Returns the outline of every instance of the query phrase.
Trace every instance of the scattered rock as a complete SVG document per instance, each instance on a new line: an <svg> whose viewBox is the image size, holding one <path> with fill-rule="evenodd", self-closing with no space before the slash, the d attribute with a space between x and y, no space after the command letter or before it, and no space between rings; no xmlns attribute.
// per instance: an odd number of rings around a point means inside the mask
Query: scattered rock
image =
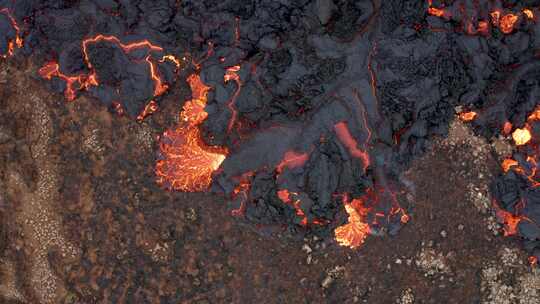
<svg viewBox="0 0 540 304"><path fill-rule="evenodd" d="M446 257L441 253L436 252L433 248L422 248L417 257L415 262L417 267L423 272L425 276L431 276L450 273L450 269L448 265Z"/></svg>
<svg viewBox="0 0 540 304"><path fill-rule="evenodd" d="M406 288L408 289L403 290L400 297L401 298L396 301L399 304L413 304L415 299L414 294L411 288Z"/></svg>
<svg viewBox="0 0 540 304"><path fill-rule="evenodd" d="M326 276L323 280L321 284L321 288L325 289L329 288L334 281L338 278L342 276L345 270L345 267L341 266L337 266L332 269L328 270Z"/></svg>

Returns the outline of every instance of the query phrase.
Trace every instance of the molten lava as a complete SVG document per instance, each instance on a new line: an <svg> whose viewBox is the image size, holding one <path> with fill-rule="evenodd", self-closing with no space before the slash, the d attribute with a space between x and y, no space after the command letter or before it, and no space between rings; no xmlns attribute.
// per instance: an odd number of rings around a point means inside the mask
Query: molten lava
<svg viewBox="0 0 540 304"><path fill-rule="evenodd" d="M112 104L113 111L119 116L121 116L125 115L125 110L122 105L122 104L116 101L113 101Z"/></svg>
<svg viewBox="0 0 540 304"><path fill-rule="evenodd" d="M239 184L234 189L232 194L233 200L240 200L239 208L231 210L231 215L236 216L243 216L245 215L247 200L248 202L248 193L251 187L251 183L250 178L253 176L254 172L247 172L241 176Z"/></svg>
<svg viewBox="0 0 540 304"><path fill-rule="evenodd" d="M0 14L2 14L6 16L9 20L12 26L15 31L15 38L16 39L7 41L8 45L8 48L6 53L4 54L0 54L0 58L6 58L12 55L13 55L15 48L22 48L23 44L23 40L20 35L20 29L16 21L12 15L11 14L8 8L3 8L1 9L0 10Z"/></svg>
<svg viewBox="0 0 540 304"><path fill-rule="evenodd" d="M528 259L529 263L531 267L536 267L538 264L538 258L534 256L530 256Z"/></svg>
<svg viewBox="0 0 540 304"><path fill-rule="evenodd" d="M143 111L136 117L137 121L141 122L148 116L152 114L158 110L158 104L153 100L151 100L145 107Z"/></svg>
<svg viewBox="0 0 540 304"><path fill-rule="evenodd" d="M305 227L309 225L307 224L323 225L327 223L326 221L317 219L313 219L310 223L304 211L303 211L301 207L301 201L297 198L298 194L294 192L290 192L286 189L282 189L277 191L277 195L280 200L287 205L292 206L295 210L296 215L300 218L300 225Z"/></svg>
<svg viewBox="0 0 540 304"><path fill-rule="evenodd" d="M538 165L535 144L531 142L532 136L530 131L532 122L540 120L540 106L538 106L528 115L524 128L517 128L512 132L512 123L507 122L504 124L503 133L507 134L511 133L516 146L526 145L535 149L528 150L524 150L534 154L526 156L526 162L516 160L509 157L503 160L501 167L505 173L511 170L516 173L527 179L531 187L540 187L540 183L537 176ZM525 216L520 214L527 202L522 198L520 202L516 205L513 213L502 209L494 199L493 204L499 221L504 223L504 232L505 236L514 235L518 233L518 224L525 220L538 226L538 224Z"/></svg>
<svg viewBox="0 0 540 304"><path fill-rule="evenodd" d="M473 121L477 116L477 113L473 111L469 111L471 112L464 112L459 114L459 117L462 121L467 122Z"/></svg>
<svg viewBox="0 0 540 304"><path fill-rule="evenodd" d="M87 75L85 74L81 74L73 76L69 76L64 74L60 71L60 67L58 63L54 62L50 62L40 68L38 72L43 79L51 80L53 76L62 79L66 82L66 88L64 94L67 100L70 101L74 100L76 96L76 91L79 90L87 89L91 86L97 86L98 82L95 73ZM77 85L78 83L78 87L74 87Z"/></svg>
<svg viewBox="0 0 540 304"><path fill-rule="evenodd" d="M300 200L296 199L293 200L291 197L293 195L297 196L296 195L298 194L293 192L291 193L286 189L281 189L283 190L278 190L277 194L279 199L284 203L289 205L295 208L296 212L296 215L300 217L301 219L300 225L305 226L307 226L308 222L308 220L306 216L305 217L305 212L301 209L300 204Z"/></svg>
<svg viewBox="0 0 540 304"><path fill-rule="evenodd" d="M155 63L150 60L150 56L147 56L144 60L148 62L150 69L150 74L155 84L154 93L154 97L161 95L167 91L168 87L168 86L164 84L157 72L157 68L155 64Z"/></svg>
<svg viewBox="0 0 540 304"><path fill-rule="evenodd" d="M512 14L506 14L500 18L499 27L502 33L508 34L512 32L517 21L518 21L519 17L518 15Z"/></svg>
<svg viewBox="0 0 540 304"><path fill-rule="evenodd" d="M531 139L531 135L530 131L526 128L516 128L512 134L512 138L513 138L516 145L518 145L518 146L527 144Z"/></svg>
<svg viewBox="0 0 540 304"><path fill-rule="evenodd" d="M537 106L533 112L527 117L527 121L535 121L540 120L540 106Z"/></svg>
<svg viewBox="0 0 540 304"><path fill-rule="evenodd" d="M492 23L494 26L499 26L500 23L501 13L499 10L496 10L490 13Z"/></svg>
<svg viewBox="0 0 540 304"><path fill-rule="evenodd" d="M158 62L163 63L166 61L169 61L175 64L177 70L178 69L179 69L181 65L181 61L178 59L173 55L164 55L160 61Z"/></svg>
<svg viewBox="0 0 540 304"><path fill-rule="evenodd" d="M336 228L334 232L336 241L341 245L353 248L359 247L371 231L388 225L385 223L392 223L398 225L407 223L411 218L399 204L395 193L379 185L367 189L361 197L353 199L349 202L349 195L345 194L342 199L345 210L348 215L348 223ZM380 206L391 205L390 210L381 209Z"/></svg>
<svg viewBox="0 0 540 304"><path fill-rule="evenodd" d="M460 28L463 29L466 34L473 35L481 34L488 37L490 28L488 19L479 19L469 16L460 1L456 1L445 8L437 8L432 6L432 0L428 0L428 6L427 13L430 15L442 18L446 20L452 20L460 23ZM511 34L514 30L521 19L536 21L534 13L531 9L526 8L519 12L504 12L500 9L497 8L492 10L487 13L481 12L478 13L479 16L490 16L492 27L497 27L503 34ZM457 13L454 16L452 12ZM475 28L474 24L478 24Z"/></svg>
<svg viewBox="0 0 540 304"><path fill-rule="evenodd" d="M527 217L519 214L520 209L516 207L516 215L504 210L498 205L496 201L493 201L493 205L496 212L496 215L500 223L505 223L503 228L504 232L504 236L512 236L518 234L518 226L523 220L530 221ZM522 200L519 204L523 204Z"/></svg>
<svg viewBox="0 0 540 304"><path fill-rule="evenodd" d="M204 110L207 100L207 95L209 88L202 82L197 74L192 74L187 80L190 85L192 92L192 99L185 102L180 117L180 123L175 129L167 130L163 135L160 141L160 151L162 158L157 161L155 170L157 177L157 183L171 189L189 192L202 191L207 189L212 181L212 175L219 167L224 160L227 154L227 150L223 148L208 145L204 143L201 137L199 126L206 118L208 114Z"/></svg>
<svg viewBox="0 0 540 304"><path fill-rule="evenodd" d="M503 210L499 209L496 213L500 221L505 224L504 231L504 235L507 236L516 235L518 231L518 226L522 219L522 217Z"/></svg>
<svg viewBox="0 0 540 304"><path fill-rule="evenodd" d="M92 65L88 53L88 44L94 44L99 42L106 41L115 44L121 48L126 53L139 49L143 48L147 48L152 51L156 51L160 52L164 50L161 47L154 45L147 40L140 41L127 44L122 43L117 37L113 36L108 36L99 34L97 36L83 40L82 45L82 49L85 61L88 67L92 69Z"/></svg>
<svg viewBox="0 0 540 304"><path fill-rule="evenodd" d="M126 54L135 50L146 48L149 51L162 52L162 48L151 43L147 40L140 41L127 44L122 43L116 36L106 36L101 34L94 37L83 40L81 46L85 64L90 71L88 74L70 75L63 74L60 70L59 64L55 62L48 63L39 70L39 74L45 79L50 80L53 76L62 79L66 82L66 89L64 93L67 100L72 101L76 96L77 91L87 89L91 86L99 86L96 72L94 69L88 53L88 45L100 42L107 42L115 44L123 50ZM154 90L153 97L161 95L167 91L168 87L163 81L158 72L157 64L149 54L144 59L149 64L150 76L154 83ZM158 62L163 62L166 60L173 62L178 68L181 62L172 55L166 55Z"/></svg>
<svg viewBox="0 0 540 304"><path fill-rule="evenodd" d="M534 16L535 18L533 11L529 9L523 9L523 11L522 11L525 16L530 20L534 20Z"/></svg>
<svg viewBox="0 0 540 304"><path fill-rule="evenodd" d="M277 165L276 170L279 174L280 173L286 168L293 169L293 168L302 167L309 158L309 154L307 153L298 153L294 151L287 151L284 156L281 162Z"/></svg>
<svg viewBox="0 0 540 304"><path fill-rule="evenodd" d="M334 129L339 139L345 146L348 149L351 156L361 159L363 163L363 168L365 172L370 164L370 160L368 152L362 150L358 148L358 144L356 140L352 135L350 131L346 122L340 122L334 125Z"/></svg>
<svg viewBox="0 0 540 304"><path fill-rule="evenodd" d="M236 82L237 88L231 99L228 101L227 105L231 113L231 117L228 124L227 128L227 132L230 133L237 119L238 114L235 105L236 100L240 92L243 83L242 82L237 72L240 70L240 66L238 65L227 68L226 72L224 76L224 82L226 83L230 81Z"/></svg>
<svg viewBox="0 0 540 304"><path fill-rule="evenodd" d="M508 158L506 159L504 159L502 163L502 167L504 172L508 172L512 167L517 166L518 166L518 162L515 160Z"/></svg>
<svg viewBox="0 0 540 304"><path fill-rule="evenodd" d="M428 0L428 14L439 17L449 17L449 14L446 10L438 8L432 7L432 0Z"/></svg>
<svg viewBox="0 0 540 304"><path fill-rule="evenodd" d="M348 247L353 249L362 245L370 231L370 226L365 222L365 218L369 209L365 207L363 201L360 199L354 199L350 202L344 202L345 211L348 213L348 223L338 227L334 231L335 239L339 245Z"/></svg>

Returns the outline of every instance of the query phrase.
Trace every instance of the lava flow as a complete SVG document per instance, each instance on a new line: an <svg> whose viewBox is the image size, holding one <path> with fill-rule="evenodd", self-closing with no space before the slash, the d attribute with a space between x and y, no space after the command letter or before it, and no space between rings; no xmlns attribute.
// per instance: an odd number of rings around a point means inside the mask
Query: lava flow
<svg viewBox="0 0 540 304"><path fill-rule="evenodd" d="M199 125L208 117L204 109L206 105L209 87L202 82L197 74L193 74L187 79L192 91L192 99L186 101L180 114L180 123L175 129L167 130L160 139L160 156L156 164L155 171L157 178L157 183L167 188L188 192L205 191L212 182L212 173L219 168L227 154L227 149L207 145L202 141Z"/></svg>
<svg viewBox="0 0 540 304"><path fill-rule="evenodd" d="M443 17L448 18L450 17L450 13L448 11L444 9L438 8L433 7L432 0L428 0L428 14L439 17Z"/></svg>
<svg viewBox="0 0 540 304"><path fill-rule="evenodd" d="M433 6L433 0L428 0L428 6L427 13L430 15L442 18L446 20L453 20L461 23L461 27L467 35L472 35L481 34L485 36L489 35L489 31L490 25L499 29L504 34L512 34L522 19L523 20L535 21L535 15L532 9L526 8L519 12L507 12L503 13L502 9L495 4L489 4L488 14L490 18L478 19L474 19L468 15L462 3L458 1L454 2L451 6L438 8ZM484 15L481 11L478 15Z"/></svg>
<svg viewBox="0 0 540 304"><path fill-rule="evenodd" d="M23 40L20 35L20 29L16 21L12 15L11 14L8 8L3 8L1 9L0 10L0 15L4 15L9 21L15 32L15 36L14 38L7 41L7 49L6 53L2 54L0 52L0 58L6 58L12 55L16 47L17 48L21 48L23 45Z"/></svg>
<svg viewBox="0 0 540 304"><path fill-rule="evenodd" d="M358 144L356 140L352 135L350 131L346 122L340 122L334 125L334 129L337 135L340 140L347 148L352 156L361 159L363 163L364 173L370 165L370 160L368 152L362 150L358 148Z"/></svg>
<svg viewBox="0 0 540 304"><path fill-rule="evenodd" d="M306 214L302 208L302 202L298 197L298 193L292 192L286 189L282 189L277 191L277 196L283 203L293 207L295 209L295 213L298 218L300 218L300 225L305 227L309 225L309 224L322 225L326 224L326 221L318 219L309 220Z"/></svg>
<svg viewBox="0 0 540 304"><path fill-rule="evenodd" d="M77 90L87 89L91 86L98 86L98 82L95 73L88 74L81 74L73 76L69 76L61 72L59 64L55 62L50 62L40 68L38 72L42 78L49 80L53 77L57 77L65 81L66 87L64 91L64 95L67 101L72 101L76 98L76 94ZM74 86L78 83L78 87Z"/></svg>
<svg viewBox="0 0 540 304"><path fill-rule="evenodd" d="M99 34L94 37L83 40L81 46L84 64L89 71L88 73L81 73L77 75L67 75L60 71L60 65L56 62L50 62L46 64L39 70L39 73L44 79L51 80L53 76L64 80L66 84L64 95L68 101L74 100L78 91L87 90L91 87L96 87L100 84L98 78L97 73L91 60L88 51L90 45L102 42L112 43L118 47L126 54L137 50L144 49L148 52L162 52L163 48L157 46L146 40L138 41L130 43L122 43L119 38L112 36L108 36ZM162 95L168 90L168 85L164 83L158 71L157 63L149 53L143 60L149 65L150 78L154 83L154 89L152 98ZM171 61L178 68L180 65L180 61L172 55L164 55L158 62ZM143 117L151 113L148 107L138 117Z"/></svg>
<svg viewBox="0 0 540 304"><path fill-rule="evenodd" d="M345 210L348 215L348 222L345 224L336 228L334 232L335 239L340 245L355 248L360 247L371 232L387 225L380 222L395 223L399 225L407 223L410 219L409 215L405 213L404 209L400 207L397 201L395 193L381 187L375 187L366 189L365 194L358 198L355 198L349 201L349 194L344 194L342 200ZM381 207L386 205L390 205L389 211L385 212ZM383 204L382 200L388 201Z"/></svg>
<svg viewBox="0 0 540 304"><path fill-rule="evenodd" d="M228 124L227 128L227 132L230 133L237 119L238 114L235 108L235 103L243 84L238 73L241 66L238 65L227 68L226 73L224 76L224 82L226 83L230 81L235 81L237 88L233 95L230 99L227 104L228 107L231 112L231 117Z"/></svg>
<svg viewBox="0 0 540 304"><path fill-rule="evenodd" d="M496 215L499 221L504 224L503 232L504 230L504 236L512 236L518 234L518 227L519 223L523 220L529 220L525 216L518 214L514 214L510 212L504 210L495 202L492 203L496 212Z"/></svg>
<svg viewBox="0 0 540 304"><path fill-rule="evenodd" d="M514 143L519 149L514 158L508 157L502 161L501 166L505 174L514 173L523 178L533 190L537 189L540 185L540 181L537 175L538 168L537 157L538 148L535 139L533 141L532 126L540 120L540 106L537 106L533 112L528 115L527 120L522 128L515 128L512 133L512 124L508 122L504 124L503 133L507 135L511 133ZM512 210L506 210L502 208L500 202L493 200L493 204L498 220L504 224L504 232L505 236L515 235L519 232L518 228L520 223L526 222L540 228L540 226L535 221L524 214L524 210L529 202L529 198L525 194L525 197L521 197L519 202L513 204Z"/></svg>
<svg viewBox="0 0 540 304"><path fill-rule="evenodd" d="M162 52L164 48L154 45L150 41L146 40L139 41L127 44L122 43L116 36L106 36L101 34L91 38L83 40L82 45L82 49L85 61L89 69L93 69L91 61L88 54L88 45L105 41L119 46L125 53L129 53L135 50L146 48L151 51ZM156 64L150 60L151 56L149 55L144 59L149 65L150 71L150 75L155 84L154 97L161 95L169 88L165 85L158 74ZM171 55L165 55L161 60L162 63L164 60L174 58L172 61L179 67L179 61Z"/></svg>
<svg viewBox="0 0 540 304"><path fill-rule="evenodd" d="M524 128L516 128L512 133L512 137L514 141L517 146L521 146L526 144L530 142L532 138L531 131L531 124L536 121L540 121L540 106L537 106L535 110L527 117L527 121L523 127ZM511 129L511 123L509 127ZM505 129L507 128L505 124Z"/></svg>
<svg viewBox="0 0 540 304"><path fill-rule="evenodd" d="M276 168L276 172L279 174L280 173L286 168L292 169L295 168L303 166L305 163L309 158L309 154L307 153L298 153L294 151L287 151L284 156L283 160L280 162Z"/></svg>
<svg viewBox="0 0 540 304"><path fill-rule="evenodd" d="M365 221L369 209L364 206L364 201L361 199L354 199L348 202L347 196L344 196L343 203L348 216L348 223L338 227L334 231L335 238L339 245L352 248L356 248L362 245L370 232L370 226Z"/></svg>
<svg viewBox="0 0 540 304"><path fill-rule="evenodd" d="M473 111L469 111L471 112L463 112L459 114L460 121L461 120L465 122L469 122L472 121L477 117L477 113Z"/></svg>

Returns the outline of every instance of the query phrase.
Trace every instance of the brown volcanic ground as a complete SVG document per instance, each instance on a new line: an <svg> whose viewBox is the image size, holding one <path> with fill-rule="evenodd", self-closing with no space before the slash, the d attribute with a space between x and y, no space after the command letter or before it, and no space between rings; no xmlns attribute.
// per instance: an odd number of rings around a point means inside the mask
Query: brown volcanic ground
<svg viewBox="0 0 540 304"><path fill-rule="evenodd" d="M527 258L512 239L501 237L490 209L487 188L491 175L498 171L497 159L508 147L503 139L491 144L472 136L463 124L455 122L449 138L439 140L432 151L416 161L403 178L411 183L411 192L407 196L412 207L411 220L396 237L369 237L363 248L353 251L308 235L301 241L286 234L268 237L227 214L224 198L205 194L169 193L156 186L153 173L156 136L175 123L182 102L189 93L185 83L171 90L179 93L167 97L159 112L140 124L110 112L97 102L83 97L67 104L61 95L50 93L36 77L36 69L23 62L0 62L0 303L540 303L540 274L527 265Z"/></svg>

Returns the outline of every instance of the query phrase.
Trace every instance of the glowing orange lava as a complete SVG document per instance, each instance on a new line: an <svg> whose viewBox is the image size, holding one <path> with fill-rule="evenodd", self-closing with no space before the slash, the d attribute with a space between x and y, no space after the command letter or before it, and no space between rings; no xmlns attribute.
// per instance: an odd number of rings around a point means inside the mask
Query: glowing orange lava
<svg viewBox="0 0 540 304"><path fill-rule="evenodd" d="M452 3L452 7L444 8L437 8L432 6L432 0L428 0L428 6L427 13L430 15L439 17L448 20L452 19L461 23L460 27L466 34L473 35L482 34L480 35L488 36L490 32L489 20L483 18L484 14L483 12L479 13L480 18L468 16L463 4L457 1ZM530 9L526 8L519 12L503 12L500 8L489 11L489 16L493 27L497 27L503 34L511 34L514 30L521 19L535 21L535 17L534 12ZM460 15L454 17L452 12L455 12ZM476 27L473 25L477 23Z"/></svg>
<svg viewBox="0 0 540 304"><path fill-rule="evenodd" d="M514 14L506 14L500 18L499 27L502 33L508 34L512 32L517 21L518 21L519 18L520 17Z"/></svg>
<svg viewBox="0 0 540 304"><path fill-rule="evenodd" d="M160 61L158 62L164 63L162 62L169 61L175 63L176 69L179 69L181 65L181 61L178 59L173 55L164 55Z"/></svg>
<svg viewBox="0 0 540 304"><path fill-rule="evenodd" d="M9 20L16 33L15 38L15 40L10 40L6 43L8 43L8 48L6 53L4 54L0 54L0 58L6 58L13 55L15 48L22 48L23 44L23 40L20 35L20 29L16 21L12 15L11 14L8 8L4 8L0 9L0 14L4 14Z"/></svg>
<svg viewBox="0 0 540 304"><path fill-rule="evenodd" d="M60 71L60 67L58 63L54 62L46 63L42 68L40 68L38 72L42 78L49 80L54 76L63 79L66 83L66 88L64 94L67 100L70 101L74 100L76 96L76 91L89 88L91 86L97 86L98 82L95 74L93 73L89 75L83 74L73 76L69 76L64 74ZM74 86L78 83L78 87Z"/></svg>
<svg viewBox="0 0 540 304"><path fill-rule="evenodd" d="M150 74L155 84L154 93L154 97L161 95L167 91L168 87L166 84L164 84L157 72L157 68L155 64L155 63L150 60L150 56L147 56L144 60L148 62L150 69Z"/></svg>
<svg viewBox="0 0 540 304"><path fill-rule="evenodd" d="M143 111L137 116L136 120L140 122L142 121L148 116L152 114L158 110L158 104L153 100L151 100L145 107Z"/></svg>
<svg viewBox="0 0 540 304"><path fill-rule="evenodd" d="M236 216L242 216L245 214L247 199L248 201L248 193L251 187L250 179L254 174L254 172L249 172L242 174L241 179L239 183L235 188L232 195L233 199L240 199L240 205L238 208L231 211L231 215Z"/></svg>
<svg viewBox="0 0 540 304"><path fill-rule="evenodd" d="M365 222L365 218L369 210L363 206L363 201L359 199L354 199L349 203L344 203L345 210L348 215L348 223L338 227L334 231L335 239L339 245L348 247L353 249L362 245L370 232L370 226Z"/></svg>
<svg viewBox="0 0 540 304"><path fill-rule="evenodd" d="M301 218L301 220L300 225L305 226L307 226L308 222L308 220L303 210L301 209L300 204L300 200L296 199L293 200L291 197L292 195L296 196L297 194L298 193L290 192L286 189L282 189L277 191L278 198L284 203L290 205L294 207L296 211L296 215Z"/></svg>
<svg viewBox="0 0 540 304"><path fill-rule="evenodd" d="M134 50L142 48L148 48L153 51L157 51L159 52L164 50L161 47L154 45L147 40L140 41L127 44L122 43L117 37L113 36L108 36L99 34L97 36L83 40L82 45L82 49L86 63L89 68L92 68L91 61L90 61L87 49L89 44L93 44L99 42L105 41L113 43L117 45L122 48L125 53L128 53Z"/></svg>
<svg viewBox="0 0 540 304"><path fill-rule="evenodd" d="M237 72L241 69L239 65L235 65L226 69L226 72L224 76L224 82L226 83L230 81L235 81L237 85L237 88L232 98L228 101L227 105L231 112L231 117L228 124L227 132L230 133L236 121L238 116L237 111L235 107L235 103L239 93L241 89L242 84L243 84Z"/></svg>
<svg viewBox="0 0 540 304"><path fill-rule="evenodd" d="M505 211L501 209L497 211L497 215L501 222L505 223L505 227L503 228L504 232L504 236L507 236L516 235L518 230L518 226L522 219L522 217L521 216L513 215L512 213Z"/></svg>
<svg viewBox="0 0 540 304"><path fill-rule="evenodd" d="M478 24L477 32L483 35L486 35L486 37L489 33L489 23L486 21L479 21Z"/></svg>
<svg viewBox="0 0 540 304"><path fill-rule="evenodd" d="M277 191L277 195L280 200L284 203L288 205L293 207L297 216L301 219L300 225L305 227L309 224L324 225L328 223L328 221L319 219L314 219L310 222L304 211L302 210L301 205L301 201L297 198L298 194L294 192L290 192L290 191L286 189L282 189Z"/></svg>
<svg viewBox="0 0 540 304"><path fill-rule="evenodd" d="M471 112L464 112L459 114L459 117L462 121L467 122L473 121L477 116L477 113L473 111L469 111Z"/></svg>
<svg viewBox="0 0 540 304"><path fill-rule="evenodd" d="M534 20L534 14L532 10L528 9L523 9L523 13L528 19L533 20Z"/></svg>
<svg viewBox="0 0 540 304"><path fill-rule="evenodd" d="M526 203L526 201L522 199L514 208L516 212L512 213L502 209L494 199L493 204L499 221L505 224L504 229L504 235L507 236L518 234L518 226L521 221L527 221L538 226L538 224L530 219L520 214ZM526 159L527 164L521 166L520 162L511 158L504 159L501 165L504 172L508 172L510 170L524 177L526 177L532 187L540 187L540 183L537 176L537 170L538 166L536 158L536 153L532 155L528 155ZM537 106L531 114L527 117L527 121L523 128L516 128L512 133L512 138L517 146L526 145L536 145L530 141L532 137L530 130L532 122L540 120L540 106ZM506 135L512 131L512 125L510 122L506 122L503 128L503 131ZM531 151L537 151L536 149Z"/></svg>
<svg viewBox="0 0 540 304"><path fill-rule="evenodd" d="M48 63L38 71L43 78L50 80L53 76L58 77L66 81L66 89L64 93L68 101L75 99L77 90L82 90L87 89L91 86L99 86L96 72L93 68L88 52L88 46L91 44L104 41L116 44L126 53L142 48L146 48L150 51L155 51L160 52L164 50L161 47L154 45L147 40L140 41L127 44L122 43L116 36L106 36L101 34L94 37L83 40L81 46L86 66L91 70L88 75L84 74L76 75L66 75L60 72L60 68L57 62L52 62ZM161 95L167 91L168 87L161 78L158 72L157 64L152 59L150 55L146 55L145 60L149 65L150 75L154 83L154 97ZM172 55L166 55L158 62L163 62L166 60L172 61L178 68L181 62Z"/></svg>
<svg viewBox="0 0 540 304"><path fill-rule="evenodd" d="M93 69L88 53L88 45L105 41L116 44L118 46L126 53L143 48L147 48L151 51L155 51L159 52L163 51L163 47L157 46L146 40L139 41L127 44L122 43L117 37L113 36L99 35L83 40L82 45L82 50L87 68ZM168 89L168 86L164 84L157 72L157 68L154 62L151 61L151 57L149 54L144 60L149 63L150 71L150 75L153 80L155 85L154 90L154 97L161 95ZM173 58L176 59L171 55L167 55L162 58L162 61ZM176 63L177 59L172 61ZM93 74L95 74L94 70Z"/></svg>
<svg viewBox="0 0 540 304"><path fill-rule="evenodd" d="M114 111L117 115L121 116L125 115L125 111L121 103L117 102L118 101L113 101L112 103L112 107Z"/></svg>
<svg viewBox="0 0 540 304"><path fill-rule="evenodd" d="M515 160L508 158L506 159L504 159L502 163L502 167L504 172L508 172L512 167L517 166L518 166L518 162Z"/></svg>
<svg viewBox="0 0 540 304"><path fill-rule="evenodd" d="M526 128L516 128L512 134L512 138L513 138L516 145L524 145L528 143L531 139L532 138L531 135L530 131Z"/></svg>
<svg viewBox="0 0 540 304"><path fill-rule="evenodd" d="M503 209L498 205L496 201L493 201L493 205L496 212L496 215L499 221L505 225L503 228L504 232L504 236L510 236L518 234L518 224L523 220L531 221L527 217L517 214L513 214Z"/></svg>
<svg viewBox="0 0 540 304"><path fill-rule="evenodd" d="M498 10L496 10L490 13L490 15L492 20L492 24L495 26L499 26L501 14L502 13Z"/></svg>
<svg viewBox="0 0 540 304"><path fill-rule="evenodd" d="M334 125L334 129L339 139L345 146L349 151L350 154L354 157L361 159L363 163L363 167L364 171L369 167L370 161L369 154L365 151L358 148L358 144L356 140L351 134L346 122L340 122Z"/></svg>
<svg viewBox="0 0 540 304"><path fill-rule="evenodd" d="M175 190L190 192L203 191L207 189L212 181L212 173L217 170L226 157L228 151L224 148L206 145L202 140L198 125L206 119L207 114L204 110L207 100L207 94L209 87L202 83L198 74L192 74L187 80L192 90L192 99L186 102L180 114L180 124L174 129L166 131L163 135L160 144L160 152L164 158L157 161L155 170L158 184L162 185L166 185Z"/></svg>
<svg viewBox="0 0 540 304"><path fill-rule="evenodd" d="M292 168L302 167L309 158L309 154L307 153L298 153L294 151L287 151L284 156L282 160L278 165L276 168L276 172L281 173L285 168L294 169Z"/></svg>
<svg viewBox="0 0 540 304"><path fill-rule="evenodd" d="M540 120L540 106L537 106L533 112L527 117L527 120L530 121Z"/></svg>
<svg viewBox="0 0 540 304"><path fill-rule="evenodd" d="M432 0L428 0L428 14L439 17L449 17L449 13L447 13L444 9L436 8L432 7Z"/></svg>

